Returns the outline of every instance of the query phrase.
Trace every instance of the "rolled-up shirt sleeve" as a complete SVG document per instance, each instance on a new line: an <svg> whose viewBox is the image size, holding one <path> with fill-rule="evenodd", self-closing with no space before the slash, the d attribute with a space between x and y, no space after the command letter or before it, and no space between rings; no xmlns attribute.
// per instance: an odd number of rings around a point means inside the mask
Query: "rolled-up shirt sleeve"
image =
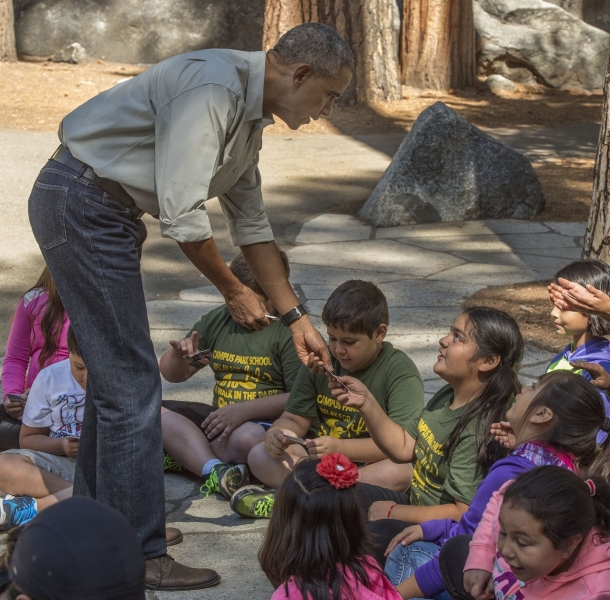
<svg viewBox="0 0 610 600"><path fill-rule="evenodd" d="M265 209L261 189L261 178L258 166L258 154L256 161L246 170L228 192L219 196L220 205L225 215L229 236L234 246L243 246L258 243L272 241L274 237Z"/></svg>
<svg viewBox="0 0 610 600"><path fill-rule="evenodd" d="M160 107L155 122L155 184L159 205L159 219L162 236L171 238L179 242L192 242L205 240L213 235L204 203L208 198L210 181L222 159L221 154L228 130L235 118L236 112L243 107L233 91L221 85L208 84L186 91L164 106Z"/></svg>

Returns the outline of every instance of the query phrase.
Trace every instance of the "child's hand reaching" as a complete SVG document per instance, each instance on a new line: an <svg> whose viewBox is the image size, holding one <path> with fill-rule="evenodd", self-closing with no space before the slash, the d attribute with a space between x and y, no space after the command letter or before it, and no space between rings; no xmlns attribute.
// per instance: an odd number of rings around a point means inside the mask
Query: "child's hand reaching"
<svg viewBox="0 0 610 600"><path fill-rule="evenodd" d="M490 433L495 436L495 440L504 448L511 450L516 446L516 435L509 422L505 421L498 422L491 425Z"/></svg>
<svg viewBox="0 0 610 600"><path fill-rule="evenodd" d="M311 459L317 459L327 454L341 451L337 448L339 440L329 436L324 436L307 440L307 448Z"/></svg>
<svg viewBox="0 0 610 600"><path fill-rule="evenodd" d="M350 406L355 408L360 409L367 403L370 393L368 389L360 380L347 376L335 376L329 379L328 386L331 392L340 403L346 406ZM349 389L348 393L341 384L342 382Z"/></svg>
<svg viewBox="0 0 610 600"><path fill-rule="evenodd" d="M597 363L593 363L582 361L570 362L570 365L578 369L586 370L591 375L591 383L601 390L606 390L610 389L610 375L603 366Z"/></svg>
<svg viewBox="0 0 610 600"><path fill-rule="evenodd" d="M400 544L403 546L409 545L417 541L423 541L423 530L420 524L407 527L399 534L392 539L387 548L384 554L386 557L391 553L394 548Z"/></svg>
<svg viewBox="0 0 610 600"><path fill-rule="evenodd" d="M491 573L487 571L476 569L472 569L464 572L464 588L469 593L477 600L487 600L494 597L493 579Z"/></svg>
<svg viewBox="0 0 610 600"><path fill-rule="evenodd" d="M180 358L187 356L191 357L198 352L199 344L199 337L197 331L193 331L190 337L179 340L170 340L169 343L172 348L175 355ZM204 366L210 363L207 358L200 358L197 362Z"/></svg>

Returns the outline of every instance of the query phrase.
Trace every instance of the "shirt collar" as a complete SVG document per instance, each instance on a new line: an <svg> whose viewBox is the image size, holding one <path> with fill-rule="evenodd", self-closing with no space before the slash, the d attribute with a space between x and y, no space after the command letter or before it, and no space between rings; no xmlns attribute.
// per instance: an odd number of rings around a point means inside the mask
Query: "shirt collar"
<svg viewBox="0 0 610 600"><path fill-rule="evenodd" d="M250 61L247 88L245 102L245 112L244 121L250 121L264 118L266 119L270 117L267 113L263 114L263 97L264 79L266 56L266 52L261 51L250 53Z"/></svg>

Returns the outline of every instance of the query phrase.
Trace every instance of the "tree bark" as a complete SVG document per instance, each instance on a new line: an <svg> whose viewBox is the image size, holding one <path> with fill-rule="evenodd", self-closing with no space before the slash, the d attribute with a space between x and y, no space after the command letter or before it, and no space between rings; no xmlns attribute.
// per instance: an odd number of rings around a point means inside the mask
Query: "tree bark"
<svg viewBox="0 0 610 600"><path fill-rule="evenodd" d="M476 55L472 0L405 0L404 7L401 53L402 84L409 86L424 89L444 90L461 89L474 84L476 76Z"/></svg>
<svg viewBox="0 0 610 600"><path fill-rule="evenodd" d="M17 60L14 25L13 0L0 0L0 62L8 62Z"/></svg>
<svg viewBox="0 0 610 600"><path fill-rule="evenodd" d="M346 41L354 54L356 66L354 76L342 99L342 104L365 103L395 100L401 98L398 57L399 25L399 17L395 0L267 0L265 8L265 21L262 46L266 50L273 47L281 35L296 25L307 22L320 22L335 28Z"/></svg>
<svg viewBox="0 0 610 600"><path fill-rule="evenodd" d="M609 58L604 85L604 97L601 126L594 172L594 180L589 218L583 246L582 259L598 259L610 265L610 56Z"/></svg>

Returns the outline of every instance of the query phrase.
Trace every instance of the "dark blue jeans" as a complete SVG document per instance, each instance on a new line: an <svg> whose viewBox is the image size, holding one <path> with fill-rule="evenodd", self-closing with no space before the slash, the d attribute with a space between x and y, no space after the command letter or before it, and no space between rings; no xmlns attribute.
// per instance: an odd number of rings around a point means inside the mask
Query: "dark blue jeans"
<svg viewBox="0 0 610 600"><path fill-rule="evenodd" d="M88 373L85 413L74 484L74 493L94 498L118 510L130 520L141 542L147 559L166 553L164 488L160 413L161 403L160 375L150 335L140 269L140 249L146 237L146 227L117 200L78 172L52 160L40 171L29 200L29 218L33 230L74 329Z"/></svg>

